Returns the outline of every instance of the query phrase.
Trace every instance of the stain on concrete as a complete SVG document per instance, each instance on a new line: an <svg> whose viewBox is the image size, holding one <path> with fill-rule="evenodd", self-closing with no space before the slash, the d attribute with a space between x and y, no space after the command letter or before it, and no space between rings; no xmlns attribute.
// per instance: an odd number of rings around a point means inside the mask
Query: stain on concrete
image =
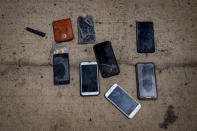
<svg viewBox="0 0 197 131"><path fill-rule="evenodd" d="M1 15L2 17L3 20L5 15L4 14Z"/></svg>
<svg viewBox="0 0 197 131"><path fill-rule="evenodd" d="M185 84L184 82L184 86L187 86L188 85L187 81Z"/></svg>
<svg viewBox="0 0 197 131"><path fill-rule="evenodd" d="M90 118L89 120L91 123L92 119L92 118Z"/></svg>
<svg viewBox="0 0 197 131"><path fill-rule="evenodd" d="M92 48L88 47L83 50L83 51L87 53L91 53L92 52Z"/></svg>
<svg viewBox="0 0 197 131"><path fill-rule="evenodd" d="M56 123L52 126L52 130L55 131L59 130L58 129L58 124Z"/></svg>
<svg viewBox="0 0 197 131"><path fill-rule="evenodd" d="M57 95L60 99L62 97L62 93L59 91L58 91Z"/></svg>
<svg viewBox="0 0 197 131"><path fill-rule="evenodd" d="M139 9L139 5L138 4L134 4L136 10Z"/></svg>
<svg viewBox="0 0 197 131"><path fill-rule="evenodd" d="M9 115L8 113L7 117L11 117L10 113Z"/></svg>
<svg viewBox="0 0 197 131"><path fill-rule="evenodd" d="M162 50L157 50L163 52L168 52L168 50L166 49L160 49Z"/></svg>
<svg viewBox="0 0 197 131"><path fill-rule="evenodd" d="M181 64L174 63L170 63L161 65L157 65L156 68L156 69L163 70L168 70L170 68L189 68L187 67L192 68L196 68L197 67L197 63L195 62L189 62L187 63L179 63Z"/></svg>
<svg viewBox="0 0 197 131"><path fill-rule="evenodd" d="M161 74L162 72L162 70L159 70L158 73Z"/></svg>
<svg viewBox="0 0 197 131"><path fill-rule="evenodd" d="M179 117L175 115L175 113L173 105L169 105L167 111L164 116L164 121L161 123L159 123L159 127L162 128L167 129L169 125L174 123L178 118Z"/></svg>
<svg viewBox="0 0 197 131"><path fill-rule="evenodd" d="M190 0L188 0L187 4L190 5L191 5L191 4Z"/></svg>
<svg viewBox="0 0 197 131"><path fill-rule="evenodd" d="M99 23L97 24L102 24L102 22L95 22L96 24Z"/></svg>
<svg viewBox="0 0 197 131"><path fill-rule="evenodd" d="M84 49L84 52L87 52L87 49Z"/></svg>

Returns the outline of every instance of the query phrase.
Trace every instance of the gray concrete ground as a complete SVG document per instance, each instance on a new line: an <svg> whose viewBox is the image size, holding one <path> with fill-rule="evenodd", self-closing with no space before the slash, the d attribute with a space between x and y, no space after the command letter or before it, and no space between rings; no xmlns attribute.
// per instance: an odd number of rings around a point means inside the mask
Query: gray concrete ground
<svg viewBox="0 0 197 131"><path fill-rule="evenodd" d="M197 0L87 0L1 0L0 2L0 131L58 131L81 130L85 131L89 130L128 131L156 131L160 130L197 131L197 106L196 102L197 96L197 22ZM77 17L83 13L94 15L96 31L97 43L107 40L111 41L120 69L120 74L116 76L104 79L100 76L101 91L99 96L93 97L81 97L79 90L79 65L80 61L96 61L91 44L82 45L78 44ZM109 102L104 98L104 94L114 83L118 83L122 87L135 98L137 98L135 68L136 62L154 62L156 66L156 74L158 93L158 100L140 101L142 108L133 119L128 119ZM53 45L55 44L53 34L52 21L67 18L69 17L72 19L73 28L75 37L73 41L62 43L70 48L70 70L71 82L69 85L57 86L53 86L53 72L50 60L50 52ZM136 50L136 21L154 21L156 52L152 54L138 54ZM47 33L47 37L43 38L23 30L27 26L40 30ZM169 119L173 119L166 129L162 128L161 123L163 123L169 106L174 107L173 110L168 112Z"/></svg>

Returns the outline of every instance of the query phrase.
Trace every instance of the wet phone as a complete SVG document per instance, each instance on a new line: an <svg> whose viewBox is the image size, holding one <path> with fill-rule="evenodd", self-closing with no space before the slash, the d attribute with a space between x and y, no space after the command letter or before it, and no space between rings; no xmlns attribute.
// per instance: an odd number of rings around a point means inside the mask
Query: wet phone
<svg viewBox="0 0 197 131"><path fill-rule="evenodd" d="M94 45L94 48L93 46L94 51L98 64L99 68L101 72L102 77L106 78L109 77L119 74L120 71L112 48L111 43L110 41L107 41Z"/></svg>
<svg viewBox="0 0 197 131"><path fill-rule="evenodd" d="M95 31L94 27L94 23L93 16L87 15L85 16L79 16L78 19L78 42L81 43L94 43L96 39Z"/></svg>
<svg viewBox="0 0 197 131"><path fill-rule="evenodd" d="M105 95L106 98L114 105L123 113L129 118L133 118L136 113L138 112L141 107L141 106L136 100L126 93L127 92L123 90L119 85L115 84L108 90L108 91Z"/></svg>
<svg viewBox="0 0 197 131"><path fill-rule="evenodd" d="M153 22L136 22L136 26L137 30L136 28L137 33L136 31L137 37L137 52L140 53L154 53L155 51L154 35L153 24Z"/></svg>
<svg viewBox="0 0 197 131"><path fill-rule="evenodd" d="M141 99L157 99L157 90L156 86L155 71L155 67L153 63L140 63L136 64L137 81L138 89L138 98Z"/></svg>
<svg viewBox="0 0 197 131"><path fill-rule="evenodd" d="M98 67L97 62L81 62L80 65L80 87L81 95L83 96L94 95L98 95L99 93L99 84Z"/></svg>
<svg viewBox="0 0 197 131"><path fill-rule="evenodd" d="M70 83L70 78L69 63L69 54L67 53L63 53L65 54L55 54L53 57L53 63L54 79L54 85L70 84L68 83Z"/></svg>

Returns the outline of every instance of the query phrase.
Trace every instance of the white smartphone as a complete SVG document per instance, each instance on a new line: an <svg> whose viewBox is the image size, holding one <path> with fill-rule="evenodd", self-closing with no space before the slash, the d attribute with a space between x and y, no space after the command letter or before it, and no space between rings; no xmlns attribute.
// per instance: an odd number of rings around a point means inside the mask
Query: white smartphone
<svg viewBox="0 0 197 131"><path fill-rule="evenodd" d="M138 112L141 107L141 106L136 100L126 93L127 92L122 89L122 87L121 89L119 85L115 84L108 90L108 91L105 95L106 98L113 104L122 112L129 118L133 118L136 113Z"/></svg>
<svg viewBox="0 0 197 131"><path fill-rule="evenodd" d="M80 65L80 83L81 95L83 96L94 95L98 95L99 93L99 83L98 70L98 66L97 62L81 62Z"/></svg>

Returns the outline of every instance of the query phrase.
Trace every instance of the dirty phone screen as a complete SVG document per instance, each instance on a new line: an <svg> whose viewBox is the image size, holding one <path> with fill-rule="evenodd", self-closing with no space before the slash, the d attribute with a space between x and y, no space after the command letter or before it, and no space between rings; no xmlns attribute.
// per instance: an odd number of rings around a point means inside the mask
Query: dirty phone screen
<svg viewBox="0 0 197 131"><path fill-rule="evenodd" d="M53 63L54 79L54 84L57 85L66 84L70 83L69 65L69 56L66 52L65 54L55 54L53 57Z"/></svg>
<svg viewBox="0 0 197 131"><path fill-rule="evenodd" d="M96 39L96 37L94 27L94 23L93 16L88 15L84 17L80 16L78 18L78 31L79 29L78 33L79 43L94 43Z"/></svg>
<svg viewBox="0 0 197 131"><path fill-rule="evenodd" d="M139 104L132 98L123 90L118 86L117 86L108 97L109 100L111 101L121 110L128 116L134 111Z"/></svg>
<svg viewBox="0 0 197 131"><path fill-rule="evenodd" d="M155 68L153 63L140 63L136 65L137 67L137 71L138 87L138 98L141 99L156 99L157 97L157 92L155 76Z"/></svg>
<svg viewBox="0 0 197 131"><path fill-rule="evenodd" d="M137 25L136 28L137 26L136 32L137 30L137 52L140 53L151 53L155 52L154 34L153 26L153 22L137 22L136 25Z"/></svg>
<svg viewBox="0 0 197 131"><path fill-rule="evenodd" d="M82 92L97 92L98 90L98 72L97 65L81 65L81 69L82 75L81 73L82 77L81 75L82 79Z"/></svg>
<svg viewBox="0 0 197 131"><path fill-rule="evenodd" d="M119 74L120 71L118 65L112 48L111 43L110 41L107 41L97 44L93 47L94 49L95 54L98 64L100 70L102 75L103 78L104 76L104 78Z"/></svg>

